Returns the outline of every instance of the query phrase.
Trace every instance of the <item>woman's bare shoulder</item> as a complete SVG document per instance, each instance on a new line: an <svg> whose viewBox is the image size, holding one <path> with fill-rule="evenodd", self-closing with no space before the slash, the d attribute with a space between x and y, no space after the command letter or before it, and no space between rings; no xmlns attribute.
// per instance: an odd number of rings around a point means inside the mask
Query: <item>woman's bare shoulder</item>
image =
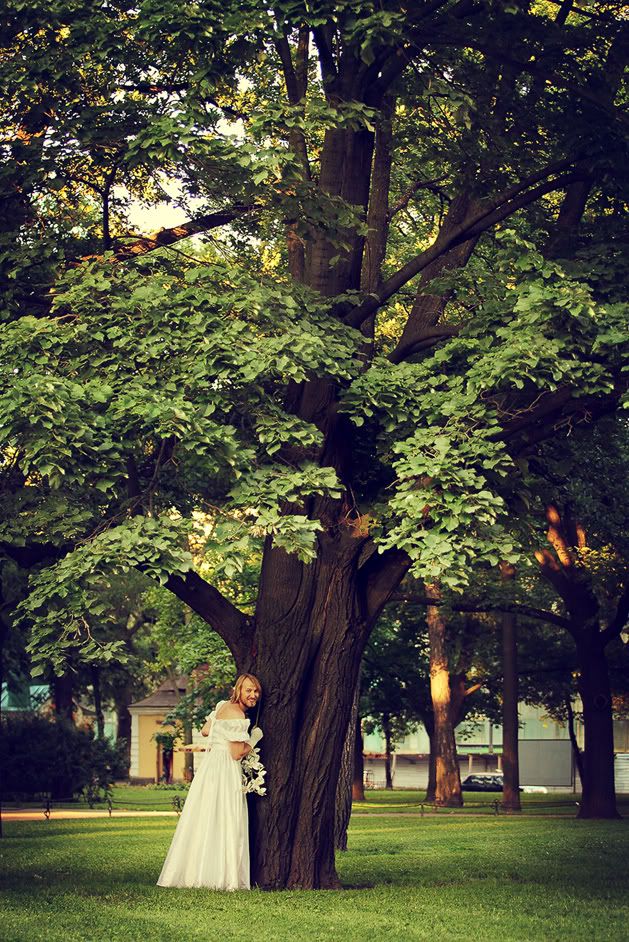
<svg viewBox="0 0 629 942"><path fill-rule="evenodd" d="M238 719L245 719L244 714L241 708L236 703L228 702L221 706L215 718L219 720Z"/></svg>

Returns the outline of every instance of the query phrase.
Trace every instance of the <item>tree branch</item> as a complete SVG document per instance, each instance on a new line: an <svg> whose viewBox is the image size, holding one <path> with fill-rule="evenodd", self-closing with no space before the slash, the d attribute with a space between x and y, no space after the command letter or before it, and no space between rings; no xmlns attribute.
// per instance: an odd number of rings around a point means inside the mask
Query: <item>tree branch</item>
<svg viewBox="0 0 629 942"><path fill-rule="evenodd" d="M381 554L375 550L358 571L368 625L371 627L408 571L412 562L410 558L403 550L388 550Z"/></svg>
<svg viewBox="0 0 629 942"><path fill-rule="evenodd" d="M619 601L614 619L609 624L606 629L602 632L601 637L605 645L619 636L628 622L629 616L629 582L623 592Z"/></svg>
<svg viewBox="0 0 629 942"><path fill-rule="evenodd" d="M318 54L324 86L328 86L335 82L338 77L337 69L335 63L329 36L330 31L329 26L318 26L313 29L313 34Z"/></svg>
<svg viewBox="0 0 629 942"><path fill-rule="evenodd" d="M344 320L350 326L359 328L363 321L374 313L402 287L435 260L457 245L481 234L496 223L553 190L562 188L582 176L579 171L557 177L538 186L533 185L573 163L573 161L565 160L551 165L504 190L475 210L445 236L441 233L432 245L392 275L382 286L379 291L345 314Z"/></svg>
<svg viewBox="0 0 629 942"><path fill-rule="evenodd" d="M253 212L258 208L254 205L238 204L231 209L211 213L170 228L165 228L149 236L141 237L130 243L119 244L115 250L115 255L120 261L146 254L159 248L173 244L191 236L200 233L225 225L236 219Z"/></svg>
<svg viewBox="0 0 629 942"><path fill-rule="evenodd" d="M209 624L227 644L238 663L242 663L248 656L253 636L251 620L216 589L194 571L190 571L184 576L170 575L164 585Z"/></svg>
<svg viewBox="0 0 629 942"><path fill-rule="evenodd" d="M388 357L391 362L396 364L407 360L412 356L422 351L429 349L444 340L458 335L461 329L461 326L454 326L442 325L435 327L428 327L424 329L420 335L410 346L403 348L396 347Z"/></svg>
<svg viewBox="0 0 629 942"><path fill-rule="evenodd" d="M136 83L123 83L116 86L119 90L134 92L141 94L180 93L184 93L192 90L194 86L187 82L158 83L144 82ZM212 97L204 95L200 99L212 105L229 117L245 121L250 117L245 113L239 111L231 106L221 104Z"/></svg>
<svg viewBox="0 0 629 942"><path fill-rule="evenodd" d="M517 603L508 603L494 604L481 601L476 601L455 603L451 602L448 603L412 593L402 593L398 596L389 597L388 601L401 602L407 602L424 606L448 604L448 607L457 612L474 613L504 612L518 614L533 619L555 624L571 632L573 627L568 619L551 612L530 606Z"/></svg>
<svg viewBox="0 0 629 942"><path fill-rule="evenodd" d="M417 192L422 189L427 189L431 192L442 195L446 199L450 199L438 184L446 179L447 175L441 175L430 180L422 181L416 181L389 211L388 216L390 220L398 213L407 207L410 202Z"/></svg>
<svg viewBox="0 0 629 942"><path fill-rule="evenodd" d="M622 377L616 383L613 393L574 398L574 389L563 387L543 394L535 407L521 412L505 423L502 429L495 437L508 442L510 454L519 456L547 437L561 424L567 423L575 419L579 421L590 421L594 418L614 411L626 386L626 379Z"/></svg>
<svg viewBox="0 0 629 942"><path fill-rule="evenodd" d="M587 86L576 84L570 80L566 79L554 72L543 69L538 63L527 62L516 59L502 50L478 43L463 41L462 45L475 49L489 58L493 58L526 72L556 87L565 89L573 94L594 105L613 119L623 124L627 124L627 118L623 112L613 106L613 103L591 91Z"/></svg>

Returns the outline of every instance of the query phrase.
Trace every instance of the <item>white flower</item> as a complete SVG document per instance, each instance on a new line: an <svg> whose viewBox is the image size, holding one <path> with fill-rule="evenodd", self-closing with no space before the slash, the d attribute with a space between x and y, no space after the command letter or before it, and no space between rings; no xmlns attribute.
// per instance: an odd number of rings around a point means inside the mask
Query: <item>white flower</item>
<svg viewBox="0 0 629 942"><path fill-rule="evenodd" d="M266 794L266 787L264 787L264 779L266 775L266 771L260 759L259 749L254 747L242 760L243 792L255 794L262 796Z"/></svg>

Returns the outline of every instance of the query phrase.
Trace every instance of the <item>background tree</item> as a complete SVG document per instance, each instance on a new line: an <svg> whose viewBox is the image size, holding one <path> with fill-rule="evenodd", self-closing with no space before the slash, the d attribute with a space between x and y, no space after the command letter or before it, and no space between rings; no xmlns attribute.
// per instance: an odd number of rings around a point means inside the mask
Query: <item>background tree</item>
<svg viewBox="0 0 629 942"><path fill-rule="evenodd" d="M419 724L421 717L419 710L422 682L421 671L425 657L425 640L414 624L404 624L383 615L372 633L363 659L360 708L364 731L371 732L378 730L382 734L385 744L385 788L393 788L391 760L396 747Z"/></svg>

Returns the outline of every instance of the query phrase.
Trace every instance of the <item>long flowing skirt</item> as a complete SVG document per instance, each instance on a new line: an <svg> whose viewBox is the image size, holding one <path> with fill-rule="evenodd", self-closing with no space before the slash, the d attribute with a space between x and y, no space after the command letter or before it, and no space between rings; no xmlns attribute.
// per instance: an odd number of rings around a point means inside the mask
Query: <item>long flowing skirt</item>
<svg viewBox="0 0 629 942"><path fill-rule="evenodd" d="M242 788L242 774L240 762L232 759L228 745L216 745L204 756L192 782L166 858L157 885L165 887L204 887L223 890L250 889L247 803Z"/></svg>

